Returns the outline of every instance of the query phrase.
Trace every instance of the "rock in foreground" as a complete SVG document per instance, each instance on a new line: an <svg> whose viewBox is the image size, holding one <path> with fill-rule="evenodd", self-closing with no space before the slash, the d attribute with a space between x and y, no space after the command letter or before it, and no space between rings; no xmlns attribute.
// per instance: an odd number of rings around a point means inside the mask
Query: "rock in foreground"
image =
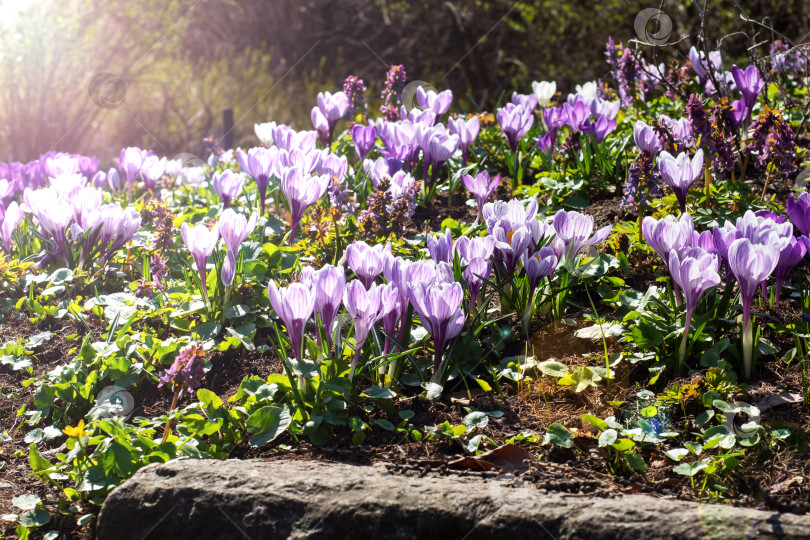
<svg viewBox="0 0 810 540"><path fill-rule="evenodd" d="M704 505L643 495L624 495L611 499L541 492L533 487L512 487L505 476L484 479L460 476L432 477L408 477L387 472L382 468L308 462L277 461L273 462L188 460L146 467L110 494L101 512L98 529L99 540L192 539L209 538L282 539L461 539L514 540L522 538L576 539L705 538L810 538L810 517L714 505Z"/></svg>

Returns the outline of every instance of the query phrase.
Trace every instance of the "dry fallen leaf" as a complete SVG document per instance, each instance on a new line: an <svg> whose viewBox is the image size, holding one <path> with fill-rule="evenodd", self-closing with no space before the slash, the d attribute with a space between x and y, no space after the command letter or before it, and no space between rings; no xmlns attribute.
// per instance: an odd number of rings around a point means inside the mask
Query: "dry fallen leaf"
<svg viewBox="0 0 810 540"><path fill-rule="evenodd" d="M448 463L448 468L453 469L488 470L496 468L505 472L521 472L525 471L529 468L523 461L533 458L526 450L519 446L512 444L507 444L490 451L477 456L470 456L457 459Z"/></svg>

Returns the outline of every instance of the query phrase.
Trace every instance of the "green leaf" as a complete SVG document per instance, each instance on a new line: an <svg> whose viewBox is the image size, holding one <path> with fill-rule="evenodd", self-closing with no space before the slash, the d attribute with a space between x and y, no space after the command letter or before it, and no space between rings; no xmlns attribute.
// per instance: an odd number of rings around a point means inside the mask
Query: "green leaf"
<svg viewBox="0 0 810 540"><path fill-rule="evenodd" d="M227 330L228 334L236 338L244 345L247 350L252 351L256 349L251 336L255 332L256 326L254 323L248 323L246 324L235 328L229 327Z"/></svg>
<svg viewBox="0 0 810 540"><path fill-rule="evenodd" d="M37 508L23 513L18 520L20 524L26 527L38 527L49 523L51 518L47 510L41 508Z"/></svg>
<svg viewBox="0 0 810 540"><path fill-rule="evenodd" d="M703 447L700 443L688 441L683 443L685 447L697 456L702 453Z"/></svg>
<svg viewBox="0 0 810 540"><path fill-rule="evenodd" d="M689 450L685 448L677 448L665 452L666 456L675 461L680 461L684 457L689 454Z"/></svg>
<svg viewBox="0 0 810 540"><path fill-rule="evenodd" d="M492 392L492 388L491 387L487 382L482 379L475 379L481 389L486 393L488 393Z"/></svg>
<svg viewBox="0 0 810 540"><path fill-rule="evenodd" d="M634 451L626 454L627 460L630 467L637 471L641 471L645 470L647 466L644 460L639 454Z"/></svg>
<svg viewBox="0 0 810 540"><path fill-rule="evenodd" d="M264 446L271 442L288 428L292 422L292 418L289 411L285 408L273 406L265 406L256 411L247 419L246 423L250 431L255 434L249 440L250 445L260 447Z"/></svg>
<svg viewBox="0 0 810 540"><path fill-rule="evenodd" d="M579 366L574 368L570 374L558 380L559 385L573 386L574 391L578 393L581 392L591 386L597 386L597 382L603 378L590 368L585 366Z"/></svg>
<svg viewBox="0 0 810 540"><path fill-rule="evenodd" d="M610 445L615 449L620 452L625 452L629 450L635 446L635 442L628 438L623 438Z"/></svg>
<svg viewBox="0 0 810 540"><path fill-rule="evenodd" d="M771 433L772 438L777 439L784 439L788 438L791 434L791 430L786 428L777 428L779 429L774 429Z"/></svg>
<svg viewBox="0 0 810 540"><path fill-rule="evenodd" d="M542 443L544 445L550 442L558 446L566 448L571 448L573 445L574 434L561 424L557 423L553 423L548 428Z"/></svg>
<svg viewBox="0 0 810 540"><path fill-rule="evenodd" d="M367 389L363 394L367 397L378 399L392 399L397 396L394 391L389 388L385 388L375 385L373 385Z"/></svg>
<svg viewBox="0 0 810 540"><path fill-rule="evenodd" d="M678 474L691 477L695 476L698 472L702 470L708 466L708 461L704 460L694 463L681 463L673 468L673 471Z"/></svg>
<svg viewBox="0 0 810 540"><path fill-rule="evenodd" d="M555 377L565 377L568 373L568 367L564 364L555 360L547 360L537 364L537 368L545 375Z"/></svg>
<svg viewBox="0 0 810 540"><path fill-rule="evenodd" d="M382 428L388 431L394 431L397 429L396 428L393 423L385 419L378 419L374 421L376 422L375 423Z"/></svg>
<svg viewBox="0 0 810 540"><path fill-rule="evenodd" d="M24 511L31 510L37 507L37 505L41 503L41 499L35 495L31 494L25 494L12 498L12 504L16 507Z"/></svg>
<svg viewBox="0 0 810 540"><path fill-rule="evenodd" d="M598 445L600 448L612 445L617 441L618 435L617 431L613 429L608 429L600 434L598 441Z"/></svg>
<svg viewBox="0 0 810 540"><path fill-rule="evenodd" d="M426 388L426 397L431 401L436 401L441 395L443 391L443 386L437 383L430 382L423 386Z"/></svg>
<svg viewBox="0 0 810 540"><path fill-rule="evenodd" d="M476 428L481 428L485 427L488 423L488 417L485 413L476 411L469 414L464 417L463 422L468 432Z"/></svg>
<svg viewBox="0 0 810 540"><path fill-rule="evenodd" d="M605 421L593 415L589 414L583 414L579 416L583 420L591 424L598 429L604 431L609 427Z"/></svg>
<svg viewBox="0 0 810 540"><path fill-rule="evenodd" d="M701 427L707 423L710 419L714 417L715 413L713 410L706 410L701 413L696 417L695 422L697 426Z"/></svg>
<svg viewBox="0 0 810 540"><path fill-rule="evenodd" d="M45 331L35 335L28 339L26 347L31 349L35 349L44 343L52 338L55 334L49 331Z"/></svg>

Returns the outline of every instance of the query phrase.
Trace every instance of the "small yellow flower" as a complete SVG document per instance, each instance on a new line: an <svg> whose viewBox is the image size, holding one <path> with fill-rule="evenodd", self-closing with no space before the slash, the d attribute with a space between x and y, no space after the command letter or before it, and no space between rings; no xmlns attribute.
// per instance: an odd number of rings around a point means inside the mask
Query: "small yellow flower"
<svg viewBox="0 0 810 540"><path fill-rule="evenodd" d="M76 427L67 426L63 431L67 435L72 438L80 439L84 435L86 434L85 429L84 430L85 425L84 420L81 420Z"/></svg>

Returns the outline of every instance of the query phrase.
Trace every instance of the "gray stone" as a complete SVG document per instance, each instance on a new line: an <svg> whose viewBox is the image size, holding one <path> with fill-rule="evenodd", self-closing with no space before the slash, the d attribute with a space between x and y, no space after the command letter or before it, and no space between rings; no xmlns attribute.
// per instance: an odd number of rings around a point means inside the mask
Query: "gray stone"
<svg viewBox="0 0 810 540"><path fill-rule="evenodd" d="M810 517L717 505L693 503L638 494L601 498L541 491L508 474L488 479L468 476L408 477L387 472L384 468L314 462L186 460L147 466L111 493L102 509L98 524L99 540L192 539L227 538L258 539L468 539L623 539L660 538L665 539L810 538Z"/></svg>

